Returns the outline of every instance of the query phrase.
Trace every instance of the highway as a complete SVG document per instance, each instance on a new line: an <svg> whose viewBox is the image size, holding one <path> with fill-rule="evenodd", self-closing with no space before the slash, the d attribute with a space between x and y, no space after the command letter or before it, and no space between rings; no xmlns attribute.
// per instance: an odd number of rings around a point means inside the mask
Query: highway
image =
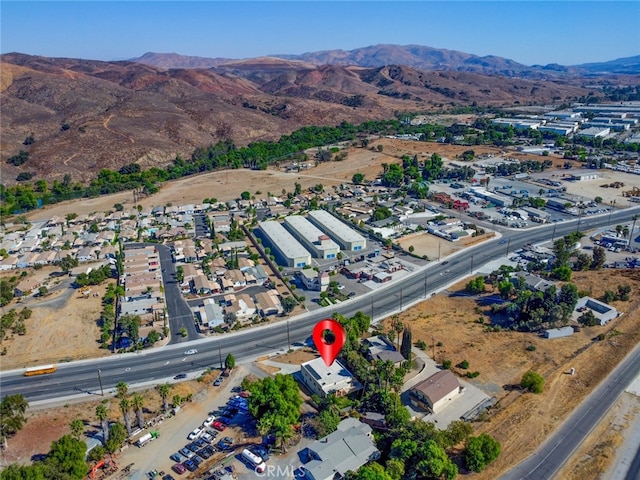
<svg viewBox="0 0 640 480"><path fill-rule="evenodd" d="M303 342L310 336L315 323L337 311L345 316L351 316L360 310L376 319L380 319L427 298L430 294L468 275L483 264L507 255L507 246L512 251L522 248L525 243L538 243L558 238L576 229L578 220L574 220L505 233L506 243L494 240L460 252L444 262L434 262L395 282L390 283L368 294L353 298L337 307L311 312L267 325L259 326L215 337L210 337L130 354L117 354L112 357L59 364L56 374L38 377L24 377L22 369L0 373L0 390L3 396L20 393L30 402L39 401L77 394L79 390L100 394L100 380L105 391L111 390L120 381L132 385L142 382L162 381L179 373L204 370L208 366L218 367L228 353L233 353L238 363L250 362L261 356L288 349L289 343ZM581 229L586 230L631 221L632 215L640 210L636 207L612 213L610 219L608 214L581 218ZM172 300L166 288L170 316L179 316L171 319L172 332L180 324L197 335L190 312L182 312L181 302L186 308L186 303ZM173 264L169 265L163 253L160 261L164 269L173 269ZM197 355L185 356L183 352L189 348L197 348ZM632 370L639 371L635 363Z"/></svg>
<svg viewBox="0 0 640 480"><path fill-rule="evenodd" d="M501 480L545 480L555 478L557 473L575 451L584 439L605 415L607 411L638 374L640 370L640 346L637 346L580 405L551 437L532 455L501 477ZM638 466L635 460L629 471L628 479L637 478Z"/></svg>

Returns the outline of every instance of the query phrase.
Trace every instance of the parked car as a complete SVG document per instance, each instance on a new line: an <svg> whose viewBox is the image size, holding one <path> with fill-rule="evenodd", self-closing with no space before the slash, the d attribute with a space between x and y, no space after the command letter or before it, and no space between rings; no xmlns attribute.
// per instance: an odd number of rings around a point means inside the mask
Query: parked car
<svg viewBox="0 0 640 480"><path fill-rule="evenodd" d="M187 438L190 440L195 440L195 439L200 437L204 431L203 429L198 427L199 428L194 429L188 436Z"/></svg>
<svg viewBox="0 0 640 480"><path fill-rule="evenodd" d="M222 384L223 380L223 378L222 377L218 377L213 383L214 386L220 386Z"/></svg>
<svg viewBox="0 0 640 480"><path fill-rule="evenodd" d="M195 471L198 467L198 465L191 460L187 460L182 464L186 470L190 471L191 472Z"/></svg>
<svg viewBox="0 0 640 480"><path fill-rule="evenodd" d="M195 443L198 447L203 448L207 445L207 442L201 438L197 438L193 443Z"/></svg>
<svg viewBox="0 0 640 480"><path fill-rule="evenodd" d="M214 428L219 431L223 431L226 429L226 425L219 421L216 421L212 424L213 428Z"/></svg>
<svg viewBox="0 0 640 480"><path fill-rule="evenodd" d="M170 454L170 459L175 462L177 463L181 463L188 459L188 458L179 452L177 452L171 455Z"/></svg>
<svg viewBox="0 0 640 480"><path fill-rule="evenodd" d="M162 478L162 480L175 480L173 476L169 474L165 474Z"/></svg>
<svg viewBox="0 0 640 480"><path fill-rule="evenodd" d="M186 448L192 452L194 453L198 451L200 447L194 442L192 442L185 446L185 448ZM193 457L189 457L189 459L191 458Z"/></svg>
<svg viewBox="0 0 640 480"><path fill-rule="evenodd" d="M193 452L186 447L180 450L179 449L179 453L188 459L194 456L194 452Z"/></svg>
<svg viewBox="0 0 640 480"><path fill-rule="evenodd" d="M191 461L196 464L197 468L198 467L204 462L203 458L198 455L196 455L189 461Z"/></svg>
<svg viewBox="0 0 640 480"><path fill-rule="evenodd" d="M206 427L210 427L215 420L216 419L215 416L208 416L203 423L203 426Z"/></svg>
<svg viewBox="0 0 640 480"><path fill-rule="evenodd" d="M211 443L214 439L214 437L210 434L207 432L206 432L202 435L201 439L205 441L207 443Z"/></svg>
<svg viewBox="0 0 640 480"><path fill-rule="evenodd" d="M184 474L187 470L183 464L177 463L171 467L173 471L180 475Z"/></svg>
<svg viewBox="0 0 640 480"><path fill-rule="evenodd" d="M204 448L197 452L199 457L200 457L206 460L207 459L211 457L211 453L205 448Z"/></svg>

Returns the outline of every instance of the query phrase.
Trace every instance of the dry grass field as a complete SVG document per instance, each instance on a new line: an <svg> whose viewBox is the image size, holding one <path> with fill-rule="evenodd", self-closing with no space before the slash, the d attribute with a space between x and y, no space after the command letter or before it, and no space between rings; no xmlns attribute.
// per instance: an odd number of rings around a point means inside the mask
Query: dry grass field
<svg viewBox="0 0 640 480"><path fill-rule="evenodd" d="M640 299L637 294L640 287L640 271L575 272L573 280L579 288L599 299L606 289L615 290L620 283L632 286L631 302L613 302L625 314L604 327L585 328L570 337L548 341L532 334L517 332L486 332L483 324L478 322L482 316L484 325L490 322L486 308L478 308L475 298L456 295L464 286L464 281L449 289L450 295L438 295L400 314L399 319L411 326L414 340L423 340L428 344L427 353L432 356L435 347L436 361L451 360L454 366L463 360L469 361L469 370L481 372L472 382L489 394L495 395L500 400L486 422L479 422L474 425L478 432L488 432L502 443L502 455L483 472L473 477L484 480L493 479L531 453L563 420L574 408L640 340ZM545 377L545 390L542 395L524 394L511 386L519 384L522 374L530 369L538 372ZM600 333L608 334L606 340L597 342L593 340ZM567 374L571 367L576 369L575 377ZM389 319L383 323L388 331L391 325ZM606 468L603 462L598 462L598 469ZM536 347L534 351L527 351L529 344Z"/></svg>

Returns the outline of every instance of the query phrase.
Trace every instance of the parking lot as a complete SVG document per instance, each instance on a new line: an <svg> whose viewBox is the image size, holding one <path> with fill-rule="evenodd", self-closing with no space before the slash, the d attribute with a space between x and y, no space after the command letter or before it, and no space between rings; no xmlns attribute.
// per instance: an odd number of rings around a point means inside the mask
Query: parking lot
<svg viewBox="0 0 640 480"><path fill-rule="evenodd" d="M185 404L177 414L153 429L159 431L159 437L142 447L131 446L119 456L118 464L122 466L135 463L128 478L138 480L149 479L151 472L162 472L177 479L186 474L192 468L204 478L210 477L207 471L235 453L239 446L261 441L259 437L247 437L246 428L253 429L253 420L247 412L245 400L240 396L240 384L246 373L239 367L216 388L212 385L195 396L192 402ZM200 431L189 439L196 428ZM182 468L175 465L182 465L185 471L181 474Z"/></svg>

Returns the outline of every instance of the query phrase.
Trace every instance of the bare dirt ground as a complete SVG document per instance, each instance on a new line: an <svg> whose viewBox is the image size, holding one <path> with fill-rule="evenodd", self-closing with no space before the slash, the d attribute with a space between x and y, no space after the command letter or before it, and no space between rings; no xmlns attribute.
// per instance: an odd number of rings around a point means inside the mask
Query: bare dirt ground
<svg viewBox="0 0 640 480"><path fill-rule="evenodd" d="M419 232L401 237L394 241L407 250L412 246L414 249L413 253L418 256L422 256L426 255L429 259L445 258L454 253L476 244L487 240L491 238L495 235L493 232L484 234L474 237L464 237L456 242L450 242L425 232Z"/></svg>
<svg viewBox="0 0 640 480"><path fill-rule="evenodd" d="M605 327L584 328L571 337L553 340L545 340L532 334L516 332L486 332L478 318L489 324L488 311L478 307L473 297L438 295L400 314L400 319L412 327L413 341L422 340L427 343L427 354L434 355L438 363L447 358L455 365L466 359L469 363L469 371L477 371L481 374L471 382L499 400L497 407L491 412L488 421L475 423L477 432L488 432L502 443L502 455L483 472L473 476L479 479L493 479L531 453L564 419L575 407L640 340L640 300L636 293L640 287L640 273L632 271L604 271L575 273L573 280L579 288L599 299L606 289L615 291L620 283L632 286L631 302L614 302L614 306L626 313ZM519 384L522 374L531 368L545 377L545 390L542 395L523 394L512 386ZM592 339L601 333L608 333L606 340L597 342ZM464 281L448 290L453 293L463 288ZM576 369L576 376L566 374L572 366ZM390 328L390 319L382 323L388 332ZM530 344L536 347L534 351L525 350ZM464 370L455 369L461 374Z"/></svg>
<svg viewBox="0 0 640 480"><path fill-rule="evenodd" d="M2 342L2 348L7 347L7 354L2 356L1 363L2 370L7 370L67 361L101 357L111 355L108 350L97 348L101 332L97 322L102 308L101 303L108 282L91 288L91 293L86 298L77 290L69 286L67 277L59 289L44 297L33 297L23 298L19 302L15 299L8 305L4 307L3 312L14 308L19 311L26 307L32 310L32 315L25 323L27 332L25 336L15 335L9 332ZM30 275L41 280L47 277L49 272L55 270L52 266L38 270L29 269ZM60 280L56 279L47 283L49 290L53 289Z"/></svg>
<svg viewBox="0 0 640 480"><path fill-rule="evenodd" d="M269 358L269 360L280 363L284 363L294 365L299 365L303 363L314 359L319 357L318 353L314 348L305 347L289 353L279 355Z"/></svg>
<svg viewBox="0 0 640 480"><path fill-rule="evenodd" d="M307 188L320 183L326 187L350 181L355 173L363 173L366 179L372 180L382 172L382 164L398 163L403 155L416 155L423 158L435 153L452 160L470 147L427 142L417 142L383 138L370 142L368 149L352 147L347 148L347 159L322 163L315 167L295 173L288 173L280 169L273 167L265 171L257 171L244 169L207 173L164 183L157 194L141 199L138 203L145 207L165 205L169 203L176 204L200 203L204 198L214 197L221 201L226 201L238 198L241 192L246 190L253 194L258 191L263 193L255 197L267 196L268 191L279 196L283 188L292 191L296 182ZM128 191L111 195L65 202L28 213L29 220L42 220L57 216L64 216L68 213L86 214L112 210L114 204L119 203L130 209L134 204L132 191ZM500 154L500 148L479 146L474 148L476 155L487 153ZM382 145L383 151L377 151L377 145Z"/></svg>

